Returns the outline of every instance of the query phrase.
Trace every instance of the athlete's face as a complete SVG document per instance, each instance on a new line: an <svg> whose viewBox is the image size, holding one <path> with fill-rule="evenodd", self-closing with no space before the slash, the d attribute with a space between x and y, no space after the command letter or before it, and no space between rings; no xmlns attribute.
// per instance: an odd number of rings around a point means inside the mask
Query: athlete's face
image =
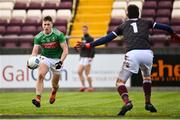
<svg viewBox="0 0 180 120"><path fill-rule="evenodd" d="M84 35L87 34L88 34L88 28L87 27L83 27L82 30Z"/></svg>
<svg viewBox="0 0 180 120"><path fill-rule="evenodd" d="M47 34L51 33L51 30L53 25L51 21L43 21L42 26L45 34Z"/></svg>

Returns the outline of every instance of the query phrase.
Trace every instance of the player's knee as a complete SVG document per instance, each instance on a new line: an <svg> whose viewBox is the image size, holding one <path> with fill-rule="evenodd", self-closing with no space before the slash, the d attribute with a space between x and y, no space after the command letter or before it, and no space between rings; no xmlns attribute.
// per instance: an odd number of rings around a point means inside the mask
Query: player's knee
<svg viewBox="0 0 180 120"><path fill-rule="evenodd" d="M90 73L89 72L85 72L85 76L88 77L90 76Z"/></svg>
<svg viewBox="0 0 180 120"><path fill-rule="evenodd" d="M60 76L60 71L54 71L53 74L57 76Z"/></svg>
<svg viewBox="0 0 180 120"><path fill-rule="evenodd" d="M55 81L59 81L60 76L60 72L53 72L52 80L53 79Z"/></svg>
<svg viewBox="0 0 180 120"><path fill-rule="evenodd" d="M86 75L86 79L88 80L92 78L91 77L88 73L88 75Z"/></svg>
<svg viewBox="0 0 180 120"><path fill-rule="evenodd" d="M83 70L82 72L82 70L78 70L78 75L82 75Z"/></svg>
<svg viewBox="0 0 180 120"><path fill-rule="evenodd" d="M127 81L130 76L131 78L132 72L129 71L125 69L122 69L119 74L118 80L119 79L118 81L123 81L121 82L126 83L126 81Z"/></svg>
<svg viewBox="0 0 180 120"><path fill-rule="evenodd" d="M143 77L143 80L147 80L151 81L151 77L149 76L147 77Z"/></svg>
<svg viewBox="0 0 180 120"><path fill-rule="evenodd" d="M117 87L125 84L125 81L119 78L116 80L116 85Z"/></svg>

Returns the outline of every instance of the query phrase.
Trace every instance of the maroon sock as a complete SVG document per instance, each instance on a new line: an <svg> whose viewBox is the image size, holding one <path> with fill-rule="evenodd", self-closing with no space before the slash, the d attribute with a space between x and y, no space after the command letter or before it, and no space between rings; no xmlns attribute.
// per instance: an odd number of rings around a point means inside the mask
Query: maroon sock
<svg viewBox="0 0 180 120"><path fill-rule="evenodd" d="M54 94L52 95L56 94L56 93L58 89L59 88L53 88L51 92L51 94Z"/></svg>
<svg viewBox="0 0 180 120"><path fill-rule="evenodd" d="M53 95L57 93L56 92L54 89L52 92Z"/></svg>
<svg viewBox="0 0 180 120"><path fill-rule="evenodd" d="M125 85L120 85L117 90L118 90L119 94L122 98L122 99L125 104L129 103L128 93L127 89Z"/></svg>
<svg viewBox="0 0 180 120"><path fill-rule="evenodd" d="M151 81L145 80L143 82L143 87L145 99L145 104L150 104L151 103L150 99L151 97Z"/></svg>
<svg viewBox="0 0 180 120"><path fill-rule="evenodd" d="M40 102L41 98L41 95L36 95L36 100L37 98Z"/></svg>

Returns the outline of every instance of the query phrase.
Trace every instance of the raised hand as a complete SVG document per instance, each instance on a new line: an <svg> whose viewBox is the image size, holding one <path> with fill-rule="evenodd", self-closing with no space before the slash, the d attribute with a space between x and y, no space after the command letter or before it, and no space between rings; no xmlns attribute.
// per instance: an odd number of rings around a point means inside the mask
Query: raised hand
<svg viewBox="0 0 180 120"><path fill-rule="evenodd" d="M82 46L83 42L79 41L77 41L76 46L75 44L74 49L78 52L79 52Z"/></svg>

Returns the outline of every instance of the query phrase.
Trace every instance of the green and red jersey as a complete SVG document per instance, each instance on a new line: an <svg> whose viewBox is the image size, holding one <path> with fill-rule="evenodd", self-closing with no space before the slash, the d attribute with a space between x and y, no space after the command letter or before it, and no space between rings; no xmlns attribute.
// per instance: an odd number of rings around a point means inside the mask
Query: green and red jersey
<svg viewBox="0 0 180 120"><path fill-rule="evenodd" d="M60 58L63 51L64 50L60 47L60 43L66 42L66 39L64 34L55 28L52 28L52 32L49 34L44 34L42 30L39 34L38 34L35 36L34 41L34 45L40 45L41 47L41 55L42 55L49 58Z"/></svg>

